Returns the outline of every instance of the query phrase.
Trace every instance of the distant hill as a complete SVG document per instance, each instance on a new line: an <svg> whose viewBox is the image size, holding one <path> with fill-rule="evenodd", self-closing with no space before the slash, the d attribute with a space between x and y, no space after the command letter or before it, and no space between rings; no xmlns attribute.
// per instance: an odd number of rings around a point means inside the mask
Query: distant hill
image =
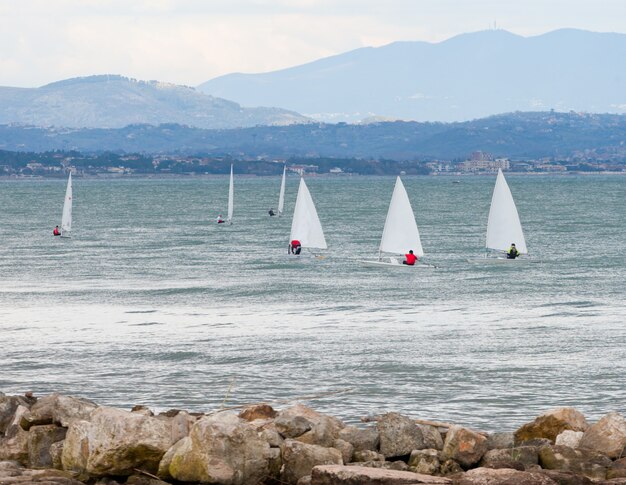
<svg viewBox="0 0 626 485"><path fill-rule="evenodd" d="M253 106L262 105L279 106L325 121L356 121L373 116L422 121L463 121L511 111L568 110L602 113L626 113L626 48L626 35L566 29L526 38L501 30L486 31L461 35L440 43L412 42L398 42L378 48L363 48L288 69L261 74L230 74L213 79L197 87L203 92Z"/></svg>
<svg viewBox="0 0 626 485"><path fill-rule="evenodd" d="M605 159L626 160L626 115L584 115L573 113L536 112L506 114L468 122L449 123L389 122L365 124L308 124L284 126L262 126L251 128L224 130L208 130L171 124L158 126L134 125L119 129L48 129L9 125L0 126L0 150L18 151L77 150L83 152L117 151L130 153L203 154L253 159L259 158L323 157L387 158L396 160L439 159L449 160L466 157L473 151L482 150L499 157L522 158L556 157L565 158L580 154Z"/></svg>
<svg viewBox="0 0 626 485"><path fill-rule="evenodd" d="M143 123L149 124L174 123L205 128L230 128L263 125L282 125L309 121L295 112L274 108L242 108L239 104L199 92L193 88L153 81L147 82L111 75L101 75L66 80L31 89L6 87L0 87L0 123L20 123L37 126L50 126L80 128L120 128L130 124Z"/></svg>

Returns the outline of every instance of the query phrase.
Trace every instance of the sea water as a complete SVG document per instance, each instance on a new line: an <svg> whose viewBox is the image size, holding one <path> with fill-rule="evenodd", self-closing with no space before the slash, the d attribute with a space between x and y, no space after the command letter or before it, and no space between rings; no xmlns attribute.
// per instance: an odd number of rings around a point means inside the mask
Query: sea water
<svg viewBox="0 0 626 485"><path fill-rule="evenodd" d="M267 210L277 204L280 178L236 178L234 225L216 225L215 216L226 213L228 178L74 180L74 216L72 239L53 238L51 229L60 222L65 180L0 180L0 271L0 391L10 393L34 392L39 395L55 391L90 398L101 404L124 407L143 403L159 410L174 407L205 411L263 401L282 407L296 400L355 423L361 416L396 411L418 418L450 421L486 430L511 430L553 406L575 406L593 420L611 410L626 412L625 202L626 176L508 176L508 181L516 202L534 264L474 265L465 260L483 255L486 224L495 176L451 177L404 177L404 182L413 205L426 257L439 268L401 270L363 267L357 260L375 258L394 182L394 177L308 177L307 181L330 247L297 260L286 255L298 178L288 178L285 217L268 217Z"/></svg>

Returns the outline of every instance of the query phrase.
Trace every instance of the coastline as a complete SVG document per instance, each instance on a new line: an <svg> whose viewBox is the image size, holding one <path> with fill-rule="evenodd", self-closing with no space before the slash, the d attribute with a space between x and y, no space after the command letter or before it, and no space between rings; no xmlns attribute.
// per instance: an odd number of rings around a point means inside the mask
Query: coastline
<svg viewBox="0 0 626 485"><path fill-rule="evenodd" d="M347 425L335 417L322 414L302 404L287 405L280 410L263 403L204 414L172 409L155 415L147 406L136 406L129 410L101 406L86 399L56 394L34 397L31 392L19 397L0 394L0 483L39 483L77 485L81 483L155 485L178 483L330 485L335 484L403 484L422 483L457 485L502 484L626 484L626 419L617 412L610 412L595 423L589 423L581 413L572 408L553 409L520 426L515 432L486 433L449 423L419 420L395 412L361 419L361 425Z"/></svg>

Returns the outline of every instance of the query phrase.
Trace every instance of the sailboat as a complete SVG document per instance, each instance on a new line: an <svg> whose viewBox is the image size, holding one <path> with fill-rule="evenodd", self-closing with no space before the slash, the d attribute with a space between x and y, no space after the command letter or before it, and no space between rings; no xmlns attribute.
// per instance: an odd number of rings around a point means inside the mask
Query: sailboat
<svg viewBox="0 0 626 485"><path fill-rule="evenodd" d="M279 196L278 209L278 217L282 216L284 209L285 183L286 185L286 166L284 166Z"/></svg>
<svg viewBox="0 0 626 485"><path fill-rule="evenodd" d="M302 248L317 249L327 249L327 246L322 227L313 201L307 186L303 178L301 177L294 211L290 235L290 241L296 240L300 241Z"/></svg>
<svg viewBox="0 0 626 485"><path fill-rule="evenodd" d="M395 257L389 257L383 258L383 253L387 253L404 255L411 250L420 259L424 254L418 229L408 195L400 177L397 178L387 214L379 249L379 260L360 261L365 265L407 268L422 267L433 267L417 261L414 266L404 265Z"/></svg>
<svg viewBox="0 0 626 485"><path fill-rule="evenodd" d="M231 164L230 177L229 187L228 204L227 222L232 225L233 214L234 208L234 191L233 168L233 164Z"/></svg>
<svg viewBox="0 0 626 485"><path fill-rule="evenodd" d="M527 255L528 252L518 212L510 190L501 169L499 169L492 197L488 219L486 239L486 251L483 258L478 258L467 260L474 263L493 263L520 262L519 257L515 259L507 259L505 253L510 247L513 242L521 255ZM498 257L488 257L489 250L501 252Z"/></svg>
<svg viewBox="0 0 626 485"><path fill-rule="evenodd" d="M61 225L61 238L71 238L72 214L72 175L70 171L69 175L64 202Z"/></svg>

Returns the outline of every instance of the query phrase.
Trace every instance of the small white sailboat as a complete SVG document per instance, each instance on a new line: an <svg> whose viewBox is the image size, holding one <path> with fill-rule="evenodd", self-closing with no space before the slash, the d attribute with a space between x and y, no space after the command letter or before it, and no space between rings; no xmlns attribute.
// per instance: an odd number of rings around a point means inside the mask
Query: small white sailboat
<svg viewBox="0 0 626 485"><path fill-rule="evenodd" d="M72 175L70 171L69 175L64 202L61 225L61 238L71 238L72 222Z"/></svg>
<svg viewBox="0 0 626 485"><path fill-rule="evenodd" d="M379 260L360 261L365 265L372 266L381 266L401 268L432 267L418 261L412 266L402 264L396 257L387 257L383 260L383 253L399 254L403 256L411 250L416 257L421 258L424 254L418 229L408 195L400 177L397 178L387 214L379 249Z"/></svg>
<svg viewBox="0 0 626 485"><path fill-rule="evenodd" d="M284 166L279 196L278 209L278 217L282 216L284 209L285 186L286 182L286 166Z"/></svg>
<svg viewBox="0 0 626 485"><path fill-rule="evenodd" d="M316 249L327 249L327 246L322 227L312 198L303 178L301 178L294 211L290 235L290 241L298 240L303 248Z"/></svg>
<svg viewBox="0 0 626 485"><path fill-rule="evenodd" d="M513 242L521 255L527 255L528 252L518 212L509 187L500 168L499 169L492 197L487 227L485 256L481 258L469 259L468 261L474 263L495 263L520 262L519 256L514 259L507 259L506 254ZM499 252L498 257L488 257L489 250Z"/></svg>
<svg viewBox="0 0 626 485"><path fill-rule="evenodd" d="M231 164L230 177L229 187L228 204L227 222L232 225L233 214L234 208L234 189L233 168L233 164Z"/></svg>

